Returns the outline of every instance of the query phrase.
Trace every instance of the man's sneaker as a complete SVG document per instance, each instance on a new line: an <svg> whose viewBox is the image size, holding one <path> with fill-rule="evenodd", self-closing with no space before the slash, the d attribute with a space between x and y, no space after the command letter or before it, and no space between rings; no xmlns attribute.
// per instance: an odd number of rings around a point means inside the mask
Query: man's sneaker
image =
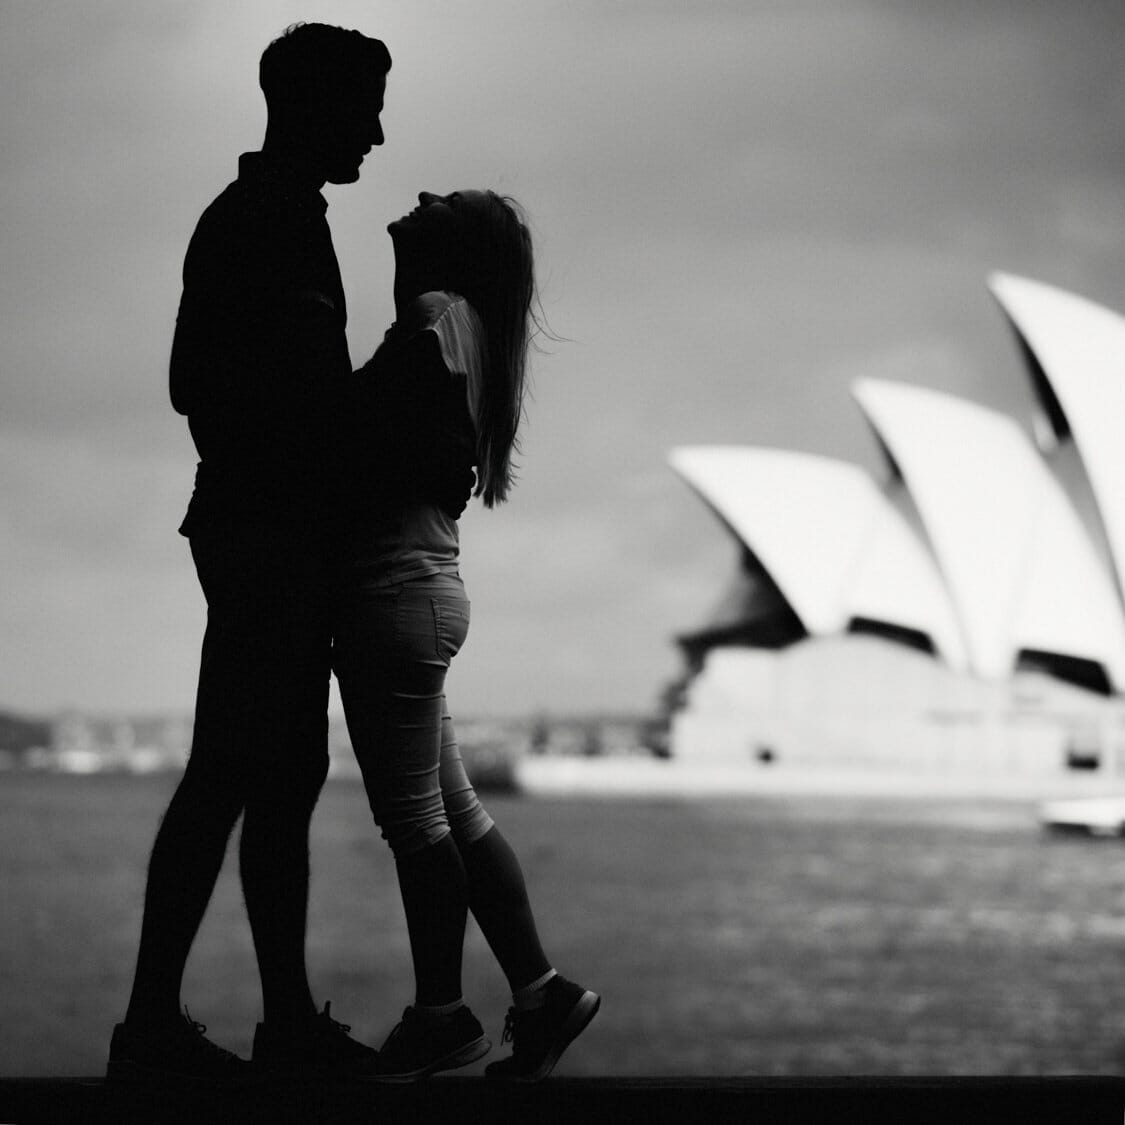
<svg viewBox="0 0 1125 1125"><path fill-rule="evenodd" d="M547 1077L563 1052L592 1020L600 1005L600 996L556 974L543 988L544 996L541 1006L528 1010L509 1009L501 1042L512 1041L513 1055L488 1065L485 1072L488 1077L523 1082L535 1082Z"/></svg>
<svg viewBox="0 0 1125 1125"><path fill-rule="evenodd" d="M113 1029L107 1071L107 1081L126 1083L162 1083L170 1080L221 1087L242 1085L249 1078L250 1066L244 1059L204 1038L205 1026L193 1020L185 1007L184 1015L165 1025L119 1023Z"/></svg>
<svg viewBox="0 0 1125 1125"><path fill-rule="evenodd" d="M351 1038L348 1034L351 1026L335 1020L330 1016L330 1003L326 1003L323 1011L301 1022L282 1025L259 1023L255 1032L252 1055L253 1069L260 1074L283 1073L290 1077L300 1078L308 1076L371 1076L377 1064L378 1051Z"/></svg>
<svg viewBox="0 0 1125 1125"><path fill-rule="evenodd" d="M379 1052L378 1080L386 1082L410 1082L422 1079L439 1071L461 1067L476 1061L490 1050L491 1043L484 1034L482 1026L467 1006L463 1006L447 1016L432 1017L420 1014L412 1006L405 1009L402 1020L390 1034Z"/></svg>

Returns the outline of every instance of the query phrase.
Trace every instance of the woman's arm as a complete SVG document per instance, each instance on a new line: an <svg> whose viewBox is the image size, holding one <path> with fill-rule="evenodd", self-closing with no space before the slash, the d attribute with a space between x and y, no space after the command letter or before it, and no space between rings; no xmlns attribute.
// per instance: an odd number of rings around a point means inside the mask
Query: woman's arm
<svg viewBox="0 0 1125 1125"><path fill-rule="evenodd" d="M469 415L464 378L447 370L436 333L425 329L406 338L388 340L364 368L363 402L357 409L355 399L346 422L348 432L346 440L352 449L352 469L360 489L392 503L419 500L436 504L456 519L463 511L474 488L475 436Z"/></svg>

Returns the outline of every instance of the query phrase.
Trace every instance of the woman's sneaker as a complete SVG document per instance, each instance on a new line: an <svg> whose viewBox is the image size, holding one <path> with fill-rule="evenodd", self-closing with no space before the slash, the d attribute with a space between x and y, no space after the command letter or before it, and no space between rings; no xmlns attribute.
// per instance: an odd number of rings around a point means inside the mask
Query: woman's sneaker
<svg viewBox="0 0 1125 1125"><path fill-rule="evenodd" d="M330 1018L330 1003L325 1003L324 1010L303 1021L281 1025L258 1023L253 1044L252 1061L255 1071L264 1076L283 1075L290 1078L301 1079L309 1077L372 1077L377 1071L378 1051L349 1037L350 1026Z"/></svg>
<svg viewBox="0 0 1125 1125"><path fill-rule="evenodd" d="M405 1008L402 1020L393 1030L380 1050L378 1069L371 1077L379 1081L405 1083L423 1079L439 1071L465 1066L482 1057L492 1047L480 1024L466 1005L445 1016L422 1015L412 1007Z"/></svg>
<svg viewBox="0 0 1125 1125"><path fill-rule="evenodd" d="M600 996L556 974L543 988L543 1004L530 1010L509 1009L501 1042L512 1041L513 1055L488 1065L485 1072L488 1077L523 1082L536 1082L548 1076L563 1052L592 1020L600 1005Z"/></svg>
<svg viewBox="0 0 1125 1125"><path fill-rule="evenodd" d="M117 1023L112 1034L106 1077L108 1081L124 1083L162 1083L178 1081L219 1087L240 1086L249 1079L250 1065L237 1055L216 1045L204 1036L205 1026L193 1020L185 1008L184 1014L166 1024Z"/></svg>

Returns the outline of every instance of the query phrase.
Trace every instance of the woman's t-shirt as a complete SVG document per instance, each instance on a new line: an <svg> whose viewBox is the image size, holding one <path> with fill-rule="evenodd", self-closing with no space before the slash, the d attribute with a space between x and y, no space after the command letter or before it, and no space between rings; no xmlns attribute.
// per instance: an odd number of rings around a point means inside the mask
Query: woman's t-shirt
<svg viewBox="0 0 1125 1125"><path fill-rule="evenodd" d="M369 440L369 452L374 462L382 461L381 445L393 448L393 464L383 460L386 470L379 474L385 495L388 473L398 494L390 504L384 499L370 508L371 519L360 504L348 514L343 548L346 566L363 568L366 584L384 586L443 573L457 573L459 557L458 520L424 496L426 476L434 470L436 443L453 443L464 449L470 464L479 416L482 372L482 324L474 308L457 293L434 291L416 298L400 322L393 326L371 363L371 376L376 382L376 409L381 421L375 433L360 436L361 443ZM442 448L443 464L450 464L449 447Z"/></svg>

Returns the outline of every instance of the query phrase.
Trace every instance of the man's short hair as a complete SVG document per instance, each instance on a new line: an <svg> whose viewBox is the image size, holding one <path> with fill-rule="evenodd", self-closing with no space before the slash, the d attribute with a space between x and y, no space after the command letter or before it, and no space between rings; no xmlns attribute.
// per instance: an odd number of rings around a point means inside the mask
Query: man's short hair
<svg viewBox="0 0 1125 1125"><path fill-rule="evenodd" d="M259 69L259 82L268 106L282 108L312 99L323 99L352 84L366 71L385 75L391 69L391 57L383 42L356 31L319 23L298 23L292 25L266 48L261 57Z"/></svg>

